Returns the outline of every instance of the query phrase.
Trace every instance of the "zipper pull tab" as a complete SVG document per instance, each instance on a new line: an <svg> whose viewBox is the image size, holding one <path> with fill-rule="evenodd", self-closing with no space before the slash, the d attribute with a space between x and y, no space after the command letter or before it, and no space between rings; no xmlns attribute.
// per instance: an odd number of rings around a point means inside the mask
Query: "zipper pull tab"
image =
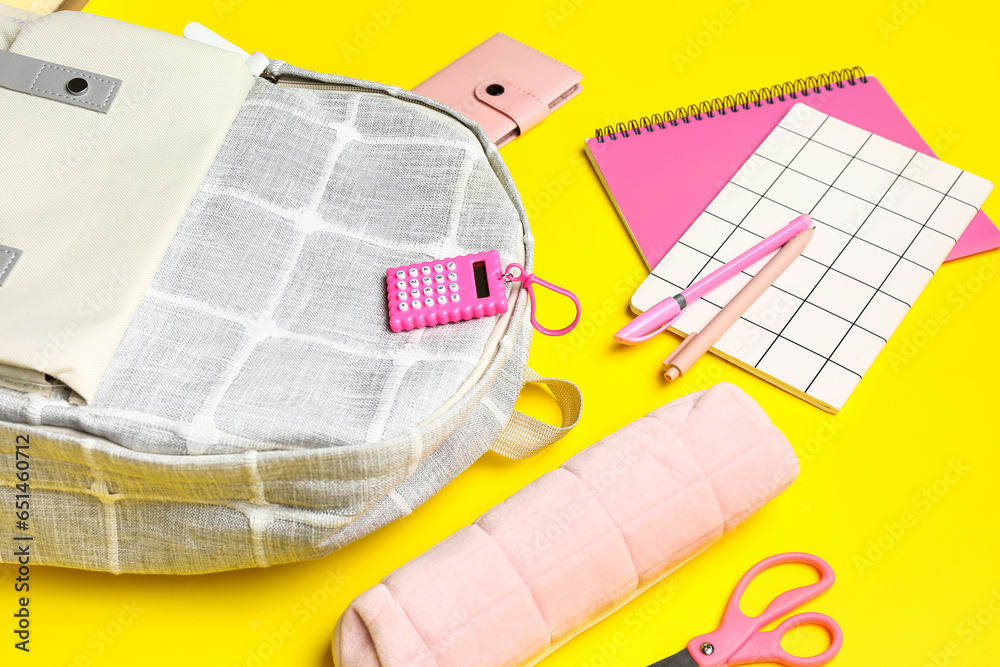
<svg viewBox="0 0 1000 667"><path fill-rule="evenodd" d="M251 54L242 49L201 24L196 22L190 22L183 28L183 36L189 39L239 54L244 60L248 68L253 76L259 76L271 62L263 53L257 51Z"/></svg>

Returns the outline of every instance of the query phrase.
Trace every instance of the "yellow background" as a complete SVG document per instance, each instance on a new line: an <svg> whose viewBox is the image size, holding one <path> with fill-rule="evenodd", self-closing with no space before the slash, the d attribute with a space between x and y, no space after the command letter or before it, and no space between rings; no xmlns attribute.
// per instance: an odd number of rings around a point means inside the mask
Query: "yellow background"
<svg viewBox="0 0 1000 667"><path fill-rule="evenodd" d="M995 3L934 0L873 0L827 3L763 0L612 3L598 0L486 3L420 0L278 3L271 0L93 0L86 10L174 33L195 19L244 47L309 68L411 87L493 33L501 30L582 71L584 93L502 151L532 217L539 275L577 291L586 311L578 332L561 340L536 336L530 362L538 371L576 380L585 394L585 418L571 435L534 459L514 463L489 454L414 514L321 560L266 569L190 577L112 575L47 568L33 569L33 634L29 656L12 649L10 612L2 612L0 664L109 665L329 666L334 622L354 596L585 446L675 397L722 380L740 385L762 404L799 453L803 472L790 489L732 534L618 614L578 637L543 664L555 666L646 665L681 649L690 637L714 628L736 579L758 559L785 550L811 551L829 560L840 578L833 589L809 606L840 620L846 640L837 665L988 665L1000 654L1000 517L998 416L1000 253L988 253L945 265L838 416L833 417L715 358L706 358L680 382L666 386L657 371L672 342L667 336L635 348L617 348L610 334L627 321L627 297L644 275L640 258L583 154L583 141L596 127L722 95L857 64L877 75L913 123L947 161L995 181L1000 177L1000 142L997 130L1000 8ZM13 610L10 567L0 570L0 609ZM521 406L552 418L553 406L532 395ZM772 592L801 575L771 577ZM985 211L1000 217L995 193ZM546 300L552 320L565 313ZM701 53L684 51L701 38ZM732 20L718 29L724 9Z"/></svg>

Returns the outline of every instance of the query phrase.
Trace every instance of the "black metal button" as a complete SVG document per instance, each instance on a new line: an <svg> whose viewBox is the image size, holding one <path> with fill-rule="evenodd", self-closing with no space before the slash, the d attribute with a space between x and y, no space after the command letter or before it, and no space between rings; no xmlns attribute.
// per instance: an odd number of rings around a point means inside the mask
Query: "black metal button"
<svg viewBox="0 0 1000 667"><path fill-rule="evenodd" d="M499 84L490 84L486 89L487 93L492 96L498 96L504 93L505 91L504 87Z"/></svg>
<svg viewBox="0 0 1000 667"><path fill-rule="evenodd" d="M77 77L72 79L67 83L66 88L71 94L77 96L85 94L89 90L89 85L86 79Z"/></svg>

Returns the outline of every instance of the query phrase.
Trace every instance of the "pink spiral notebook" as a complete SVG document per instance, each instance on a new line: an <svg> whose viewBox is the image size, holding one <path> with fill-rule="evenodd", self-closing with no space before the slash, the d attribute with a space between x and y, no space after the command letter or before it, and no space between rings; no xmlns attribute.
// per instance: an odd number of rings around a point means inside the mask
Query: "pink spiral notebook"
<svg viewBox="0 0 1000 667"><path fill-rule="evenodd" d="M877 79L855 68L715 100L669 113L665 119L657 114L611 127L585 142L587 153L648 266L654 268L778 124L793 105L800 102L843 121L936 158L936 154L913 127ZM1000 231L983 212L979 211L946 259L950 260L1000 247Z"/></svg>

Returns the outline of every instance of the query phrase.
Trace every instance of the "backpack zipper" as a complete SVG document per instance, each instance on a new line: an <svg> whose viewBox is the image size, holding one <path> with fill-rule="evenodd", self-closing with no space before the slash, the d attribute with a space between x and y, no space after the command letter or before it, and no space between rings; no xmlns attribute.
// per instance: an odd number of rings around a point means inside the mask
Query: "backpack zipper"
<svg viewBox="0 0 1000 667"><path fill-rule="evenodd" d="M385 94L380 91L344 84L337 84L314 81L310 79L303 78L287 75L275 75L270 73L266 68L260 76L266 80L282 87L305 89L352 92L360 92L376 94Z"/></svg>

